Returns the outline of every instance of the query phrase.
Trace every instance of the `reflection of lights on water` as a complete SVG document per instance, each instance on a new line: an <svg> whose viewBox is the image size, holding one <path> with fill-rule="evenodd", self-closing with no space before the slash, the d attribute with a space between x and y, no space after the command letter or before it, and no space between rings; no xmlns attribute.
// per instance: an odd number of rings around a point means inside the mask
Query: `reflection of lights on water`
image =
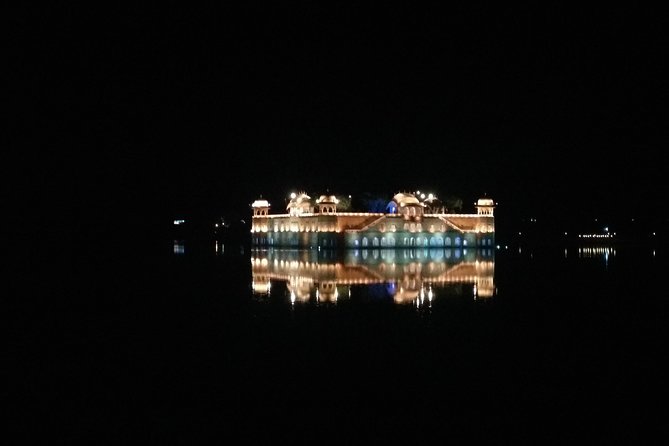
<svg viewBox="0 0 669 446"><path fill-rule="evenodd" d="M578 254L579 258L589 258L604 257L604 259L607 264L610 256L615 256L616 252L615 248L609 247L583 247L578 249Z"/></svg>
<svg viewBox="0 0 669 446"><path fill-rule="evenodd" d="M257 281L253 280L251 285L253 290L254 294L263 295L265 295L269 296L271 291L271 283L269 280L265 281L259 280L261 281Z"/></svg>
<svg viewBox="0 0 669 446"><path fill-rule="evenodd" d="M254 288L254 294L269 294L269 276L289 284L285 296L289 296L291 304L297 302L306 304L310 302L315 304L338 303L340 295L355 300L355 293L352 287L358 285L379 285L372 291L375 298L381 298L381 294L392 297L393 301L400 304L414 304L424 310L426 303L430 306L436 295L433 284L439 288L468 282L471 287L476 283L474 290L477 299L491 297L492 271L495 262L488 259L494 255L492 250L480 251L480 258L445 263L419 262L370 264L361 267L356 263L353 268L337 262L321 264L320 256L316 262L287 253L284 258L271 257L272 253L265 257L261 254L257 257L251 256L250 261L253 273L252 283ZM363 269L368 270L366 274L360 274ZM456 293L462 295L463 288ZM467 249L468 257L472 250ZM345 290L337 286L346 286ZM478 286L481 280L486 281ZM452 250L456 253L461 250Z"/></svg>

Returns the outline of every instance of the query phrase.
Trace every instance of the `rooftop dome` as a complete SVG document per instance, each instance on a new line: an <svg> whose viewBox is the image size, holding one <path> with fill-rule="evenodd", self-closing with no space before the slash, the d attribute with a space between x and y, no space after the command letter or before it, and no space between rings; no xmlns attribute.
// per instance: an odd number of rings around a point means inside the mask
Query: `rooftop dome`
<svg viewBox="0 0 669 446"><path fill-rule="evenodd" d="M413 194L407 193L397 193L392 199L401 206L411 205L415 205L424 206Z"/></svg>
<svg viewBox="0 0 669 446"><path fill-rule="evenodd" d="M333 195L322 195L315 201L318 203L329 203L336 204L340 201Z"/></svg>

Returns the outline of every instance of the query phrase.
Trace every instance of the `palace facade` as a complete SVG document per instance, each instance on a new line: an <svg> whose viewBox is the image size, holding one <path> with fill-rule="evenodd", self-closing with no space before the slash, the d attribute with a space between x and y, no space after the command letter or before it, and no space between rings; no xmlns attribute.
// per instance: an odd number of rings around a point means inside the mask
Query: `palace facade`
<svg viewBox="0 0 669 446"><path fill-rule="evenodd" d="M388 204L384 213L364 212L339 212L337 208L339 201L334 195L322 195L314 201L305 192L292 196L285 213L271 215L269 202L260 198L251 205L253 212L251 233L253 246L305 248L402 248L429 247L446 248L473 247L492 247L494 243L494 212L495 204L491 198L480 198L475 205L477 212L469 214L449 213L442 207L435 206L433 200L421 200L413 193L397 193Z"/></svg>

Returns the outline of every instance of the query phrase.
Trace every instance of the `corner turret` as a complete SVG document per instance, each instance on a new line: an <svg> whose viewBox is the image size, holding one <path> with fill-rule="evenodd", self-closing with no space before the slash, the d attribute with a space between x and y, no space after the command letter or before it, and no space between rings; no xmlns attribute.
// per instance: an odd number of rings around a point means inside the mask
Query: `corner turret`
<svg viewBox="0 0 669 446"><path fill-rule="evenodd" d="M477 209L477 214L481 216L481 215L486 216L494 216L494 212L495 204L493 200L489 198L480 198L475 205Z"/></svg>

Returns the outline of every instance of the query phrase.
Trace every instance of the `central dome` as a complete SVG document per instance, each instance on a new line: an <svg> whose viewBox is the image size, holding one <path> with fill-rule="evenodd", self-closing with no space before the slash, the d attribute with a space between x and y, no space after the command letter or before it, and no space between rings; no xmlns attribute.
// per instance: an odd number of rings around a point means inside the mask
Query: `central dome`
<svg viewBox="0 0 669 446"><path fill-rule="evenodd" d="M408 205L415 205L424 206L413 194L407 193L398 193L392 198L401 207Z"/></svg>

